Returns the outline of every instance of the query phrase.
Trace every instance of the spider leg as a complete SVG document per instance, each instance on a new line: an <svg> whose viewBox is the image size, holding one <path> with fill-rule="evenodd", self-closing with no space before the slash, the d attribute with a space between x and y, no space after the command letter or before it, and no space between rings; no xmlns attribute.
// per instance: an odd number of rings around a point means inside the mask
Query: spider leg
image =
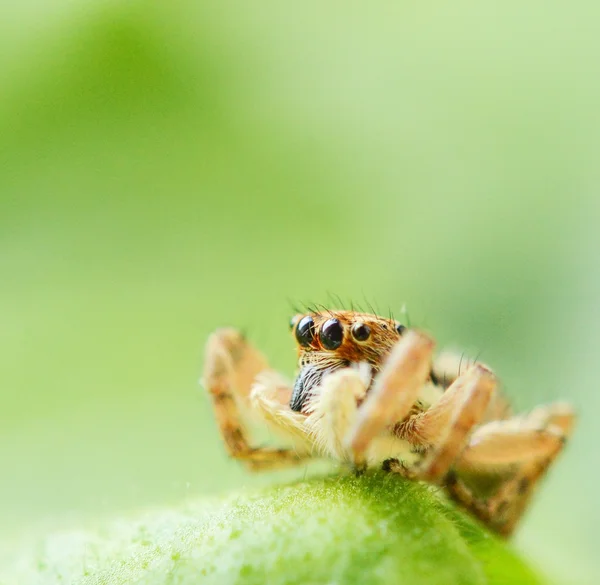
<svg viewBox="0 0 600 585"><path fill-rule="evenodd" d="M426 411L409 418L404 425L397 425L395 432L413 444L421 445L428 449L425 458L410 471L414 477L431 482L437 482L444 477L464 447L467 438L475 426L481 423L496 388L496 380L491 371L481 364L476 364L456 379L436 404Z"/></svg>
<svg viewBox="0 0 600 585"><path fill-rule="evenodd" d="M532 424L537 423L540 428L552 425L559 427L568 438L576 421L576 417L572 407L568 403L558 402L553 404L540 406L531 411L525 418Z"/></svg>
<svg viewBox="0 0 600 585"><path fill-rule="evenodd" d="M527 507L536 485L562 450L575 422L575 415L567 405L558 404L536 408L530 415L486 424L473 433L467 446L457 461L445 487L450 496L469 510L492 529L504 536L510 535Z"/></svg>
<svg viewBox="0 0 600 585"><path fill-rule="evenodd" d="M451 385L460 375L468 370L477 362L471 358L463 354L452 351L442 351L435 359L432 365L432 372L436 380L443 385L447 387Z"/></svg>
<svg viewBox="0 0 600 585"><path fill-rule="evenodd" d="M250 445L247 431L239 411L246 411L249 406L249 395L254 381L259 373L269 368L265 359L236 329L227 328L215 331L208 339L205 356L204 372L202 382L211 397L217 422L229 456L242 461L250 470L263 470L271 468L297 464L302 458L293 450L256 447Z"/></svg>
<svg viewBox="0 0 600 585"><path fill-rule="evenodd" d="M351 461L351 455L345 442L345 438L355 422L358 409L358 402L364 398L370 379L370 367L365 362L358 369L350 368L345 368L330 374L324 378L319 389L309 403L307 410L308 416L305 420L305 427L310 434L316 450L333 458L342 461Z"/></svg>
<svg viewBox="0 0 600 585"><path fill-rule="evenodd" d="M467 372L470 368L476 365L482 365L487 368L487 365L480 361L458 353L450 351L443 351L435 359L432 366L432 378L440 385L447 388L463 373ZM496 393L486 412L485 420L496 420L510 417L510 404L501 394Z"/></svg>
<svg viewBox="0 0 600 585"><path fill-rule="evenodd" d="M280 436L292 442L298 455L304 455L311 450L311 443L309 433L305 425L306 419L305 415L291 410L289 406L292 390L288 382L279 374L271 370L267 370L260 373L256 378L250 394L250 403L256 413Z"/></svg>
<svg viewBox="0 0 600 585"><path fill-rule="evenodd" d="M346 444L350 450L352 460L358 469L366 465L366 452L371 441L391 424L406 417L415 403L421 388L429 375L434 342L428 336L416 331L408 331L392 350L366 398L358 410L356 420L346 438Z"/></svg>

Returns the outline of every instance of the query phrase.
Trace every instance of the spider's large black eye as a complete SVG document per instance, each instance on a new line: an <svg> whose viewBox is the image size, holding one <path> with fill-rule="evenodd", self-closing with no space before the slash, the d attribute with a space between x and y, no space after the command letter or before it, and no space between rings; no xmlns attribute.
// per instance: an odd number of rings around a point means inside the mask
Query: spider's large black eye
<svg viewBox="0 0 600 585"><path fill-rule="evenodd" d="M298 322L295 333L296 339L299 344L304 347L310 346L313 340L315 335L314 322L312 316L305 316Z"/></svg>
<svg viewBox="0 0 600 585"><path fill-rule="evenodd" d="M402 335L406 329L406 327L405 326L401 324L397 324L395 328L398 334Z"/></svg>
<svg viewBox="0 0 600 585"><path fill-rule="evenodd" d="M330 350L337 349L342 344L344 332L343 327L339 320L335 319L330 319L324 323L320 331L320 340L323 347Z"/></svg>
<svg viewBox="0 0 600 585"><path fill-rule="evenodd" d="M361 342L365 341L369 338L371 331L369 326L363 323L355 323L352 328L352 335L354 339Z"/></svg>

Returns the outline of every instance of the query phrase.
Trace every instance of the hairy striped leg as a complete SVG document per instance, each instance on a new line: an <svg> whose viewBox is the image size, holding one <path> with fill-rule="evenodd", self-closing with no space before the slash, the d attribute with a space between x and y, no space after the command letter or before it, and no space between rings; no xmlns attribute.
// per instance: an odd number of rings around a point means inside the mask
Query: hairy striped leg
<svg viewBox="0 0 600 585"><path fill-rule="evenodd" d="M399 437L422 449L424 454L420 463L408 468L396 461L388 461L386 467L390 470L414 479L420 479L432 482L438 482L444 477L464 447L469 435L475 426L481 423L495 391L496 381L492 373L484 366L478 364L470 367L467 371L456 378L437 403L423 413L415 414L395 426L394 433Z"/></svg>
<svg viewBox="0 0 600 585"><path fill-rule="evenodd" d="M249 410L251 389L259 373L269 370L268 365L264 357L253 347L249 344L241 333L234 329L229 328L216 330L209 338L206 349L204 371L202 383L211 397L217 422L227 450L230 456L241 461L251 470L262 470L298 464L303 456L294 450L259 447L255 447L250 444L246 427L240 413ZM282 407L288 403L291 395L291 389L282 384L269 386L270 398Z"/></svg>
<svg viewBox="0 0 600 585"><path fill-rule="evenodd" d="M446 489L452 498L469 510L493 530L504 536L512 533L528 504L537 484L562 450L575 422L575 415L568 405L556 404L537 408L527 416L485 424L472 435L467 446L455 464L453 471L447 478Z"/></svg>
<svg viewBox="0 0 600 585"><path fill-rule="evenodd" d="M376 377L372 388L358 410L356 420L346 438L346 444L351 454L352 461L357 469L365 468L366 462L366 454L371 441L396 421L403 420L410 412L423 385L429 376L434 342L424 334L413 330L407 332L391 351L380 372Z"/></svg>

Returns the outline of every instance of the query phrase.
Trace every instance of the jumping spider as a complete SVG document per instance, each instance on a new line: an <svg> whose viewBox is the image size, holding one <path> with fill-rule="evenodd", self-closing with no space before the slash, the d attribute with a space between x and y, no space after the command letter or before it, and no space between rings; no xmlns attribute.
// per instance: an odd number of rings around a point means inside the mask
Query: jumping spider
<svg viewBox="0 0 600 585"><path fill-rule="evenodd" d="M433 358L434 340L418 330L409 330L397 321L366 313L324 310L294 317L290 325L298 346L299 371L293 386L269 367L265 359L236 329L219 329L208 339L203 382L212 399L218 424L229 454L254 471L297 464L311 457L327 457L350 464L357 470L377 466L409 478L440 485L449 496L499 534L506 536L513 532L537 484L561 450L574 425L574 412L564 403L541 406L526 415L512 416L506 400L496 391L497 379L487 366L447 354ZM242 417L252 411L291 442L294 448L281 449L250 446Z"/></svg>

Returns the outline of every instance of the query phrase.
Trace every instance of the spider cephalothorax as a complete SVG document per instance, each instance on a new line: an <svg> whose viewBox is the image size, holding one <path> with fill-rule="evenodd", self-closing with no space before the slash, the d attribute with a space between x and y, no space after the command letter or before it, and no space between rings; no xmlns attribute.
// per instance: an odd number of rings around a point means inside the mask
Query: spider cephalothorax
<svg viewBox="0 0 600 585"><path fill-rule="evenodd" d="M290 325L298 347L298 374L293 384L269 368L265 358L235 329L220 329L208 341L203 383L211 395L217 420L229 453L253 470L293 465L314 457L329 457L363 470L366 466L378 466L408 478L440 484L448 495L503 536L511 533L525 509L537 483L560 452L574 425L573 411L565 403L542 406L525 415L512 416L507 403L496 390L496 377L486 365L449 354L433 357L434 340L420 331L409 330L394 320L365 313L322 310L294 317ZM290 448L251 447L244 419L253 412L290 443Z"/></svg>

